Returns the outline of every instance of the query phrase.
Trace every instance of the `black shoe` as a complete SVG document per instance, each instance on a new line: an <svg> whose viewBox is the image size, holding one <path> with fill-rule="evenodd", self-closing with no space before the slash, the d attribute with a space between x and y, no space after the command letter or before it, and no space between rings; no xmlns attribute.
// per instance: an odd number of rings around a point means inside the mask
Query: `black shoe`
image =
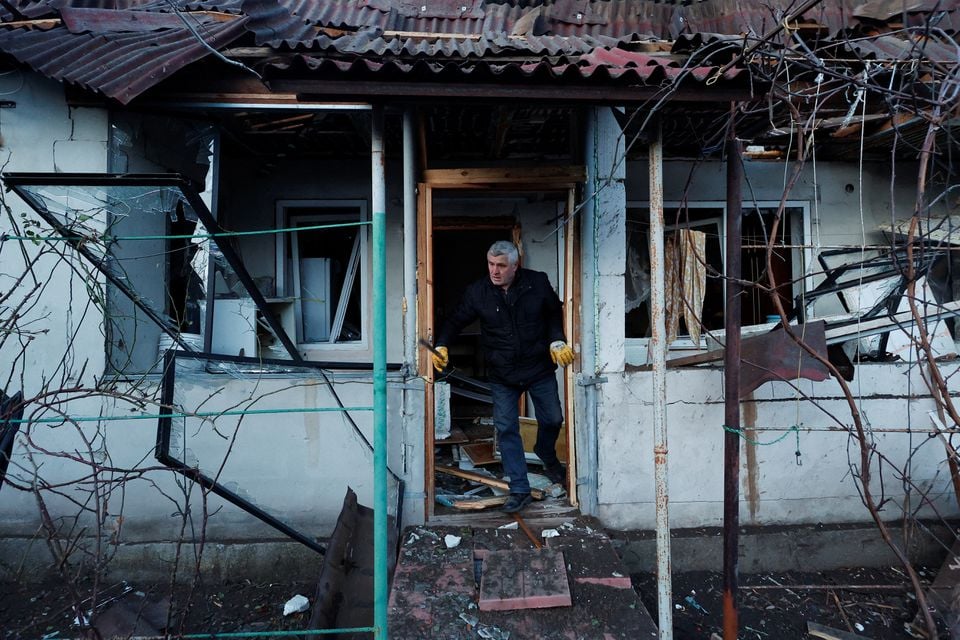
<svg viewBox="0 0 960 640"><path fill-rule="evenodd" d="M511 494L504 505L502 510L507 513L514 513L520 511L532 501L532 496L528 493L523 494Z"/></svg>
<svg viewBox="0 0 960 640"><path fill-rule="evenodd" d="M555 467L546 467L544 470L544 474L554 484L566 485L566 468L559 464Z"/></svg>

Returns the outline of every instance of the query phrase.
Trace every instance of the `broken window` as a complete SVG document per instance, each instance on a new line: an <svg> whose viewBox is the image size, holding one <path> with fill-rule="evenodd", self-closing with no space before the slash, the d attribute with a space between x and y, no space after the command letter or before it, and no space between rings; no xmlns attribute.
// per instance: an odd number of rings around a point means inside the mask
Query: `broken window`
<svg viewBox="0 0 960 640"><path fill-rule="evenodd" d="M364 311L362 303L367 264L366 207L363 201L281 201L277 206L278 227L292 231L279 235L277 241L276 287L277 299L282 305L290 302L284 313L291 314L298 344L315 347L325 344L361 344L363 339Z"/></svg>
<svg viewBox="0 0 960 640"><path fill-rule="evenodd" d="M925 318L927 339L934 357L951 356L956 353L957 322L955 317L960 310L956 273L959 259L948 245L920 237L914 240L912 271L906 247L854 247L821 251L818 260L824 279L800 300L807 318L822 318L828 322L828 344L841 344L849 359L860 362L869 361L914 360L920 336L915 324L908 297L911 272L914 283L914 301L920 316Z"/></svg>
<svg viewBox="0 0 960 640"><path fill-rule="evenodd" d="M671 261L701 261L707 276L701 286L687 284L686 290L698 291L694 298L702 298L702 303L688 295L668 296L668 306L667 313L679 318L678 338L671 344L671 348L702 348L705 339L691 340L699 328L687 326L697 318L704 333L722 330L724 326L725 289L724 285L725 207L723 203L692 203L687 205L667 204L664 209L666 270L676 266ZM650 337L650 317L649 210L645 205L627 206L627 262L625 288L625 336L628 341ZM772 265L781 301L789 314L793 312L793 300L801 290L807 258L802 247L805 235L806 205L792 202L784 211L775 242ZM777 208L775 203L744 204L742 235L742 274L744 279L767 284L766 245ZM745 326L762 324L773 321L776 310L767 293L758 289L747 290L743 303L741 322ZM682 257L681 250L691 235L680 231L693 231L702 234L699 248ZM677 289L684 291L682 283Z"/></svg>
<svg viewBox="0 0 960 640"><path fill-rule="evenodd" d="M104 305L111 367L118 372L147 371L171 345L187 351L215 353L235 357L302 360L277 315L264 298L231 245L232 237L221 229L192 185L179 175L5 174L4 179L91 266L105 277L109 286L121 294ZM95 302L103 304L104 297L97 289L95 272L87 277ZM281 346L272 350L263 337L268 335Z"/></svg>

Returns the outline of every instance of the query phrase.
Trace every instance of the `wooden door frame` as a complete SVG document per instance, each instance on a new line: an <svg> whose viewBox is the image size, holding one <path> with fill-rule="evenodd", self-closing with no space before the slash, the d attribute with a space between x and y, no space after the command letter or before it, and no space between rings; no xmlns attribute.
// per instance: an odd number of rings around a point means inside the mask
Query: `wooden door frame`
<svg viewBox="0 0 960 640"><path fill-rule="evenodd" d="M417 221L417 268L418 368L420 376L425 380L424 403L425 520L429 520L434 515L435 485L434 434L434 373L429 352L423 343L433 344L435 331L433 312L433 203L435 191L485 191L494 192L525 191L565 193L567 222L565 226L563 253L563 290L560 295L564 305L564 328L567 339L574 345L579 341L579 326L576 311L580 301L578 270L579 255L577 223L578 217L573 216L577 187L586 180L585 168L581 166L557 167L489 168L425 170L418 186ZM564 369L563 399L568 451L568 492L572 506L577 506L574 396L575 386L574 375L579 366L579 355L573 366Z"/></svg>

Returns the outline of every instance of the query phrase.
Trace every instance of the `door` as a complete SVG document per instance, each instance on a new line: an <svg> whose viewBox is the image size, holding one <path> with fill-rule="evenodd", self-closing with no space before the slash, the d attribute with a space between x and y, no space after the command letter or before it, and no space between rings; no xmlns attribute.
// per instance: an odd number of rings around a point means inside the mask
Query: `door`
<svg viewBox="0 0 960 640"><path fill-rule="evenodd" d="M564 327L568 341L576 342L579 333L576 321L578 303L576 269L576 218L571 215L576 185L583 180L582 168L538 169L529 171L476 169L425 171L427 182L419 185L418 216L418 326L421 343L432 344L441 313L451 309L467 284L486 274L484 255L490 244L497 239L511 239L521 247L520 228L515 217L460 219L455 216L435 216L435 199L440 195L469 192L472 197L489 196L492 201L504 193L524 192L539 194L532 201L545 199L556 204L550 212L543 215L538 228L544 238L533 238L542 261L545 254L551 251L558 292L564 304ZM426 512L428 520L434 513L435 497L434 383L436 379L428 349L424 346L420 350L419 371L426 381L424 435ZM574 411L574 375L578 362L563 370L561 400L564 405L568 459L568 479L576 478ZM467 351L453 355L479 377L483 374L483 354ZM568 493L571 504L576 506L576 485L568 480ZM551 271L541 265L524 262L527 266L543 271Z"/></svg>

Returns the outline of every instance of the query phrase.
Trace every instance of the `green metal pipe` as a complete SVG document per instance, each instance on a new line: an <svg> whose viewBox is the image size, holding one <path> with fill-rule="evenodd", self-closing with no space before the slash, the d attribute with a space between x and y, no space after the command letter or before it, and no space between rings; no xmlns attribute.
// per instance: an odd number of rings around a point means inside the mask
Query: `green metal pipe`
<svg viewBox="0 0 960 640"><path fill-rule="evenodd" d="M72 416L66 415L50 418L33 418L11 419L4 421L11 424L54 424L62 422L101 422L139 420L154 420L162 418L194 418L277 414L368 411L375 410L370 406L353 406L351 407L316 407L238 410L197 412L193 413L135 414L111 416Z"/></svg>
<svg viewBox="0 0 960 640"><path fill-rule="evenodd" d="M387 453L386 343L386 235L385 212L386 196L383 139L383 127L384 117L382 105L375 105L372 116L371 155L372 164L371 185L373 253L372 259L374 280L373 301L373 364L374 392L373 396L374 418L374 617L375 637L382 640L388 637L387 620L387 555L388 551L387 536L388 517L387 504Z"/></svg>

